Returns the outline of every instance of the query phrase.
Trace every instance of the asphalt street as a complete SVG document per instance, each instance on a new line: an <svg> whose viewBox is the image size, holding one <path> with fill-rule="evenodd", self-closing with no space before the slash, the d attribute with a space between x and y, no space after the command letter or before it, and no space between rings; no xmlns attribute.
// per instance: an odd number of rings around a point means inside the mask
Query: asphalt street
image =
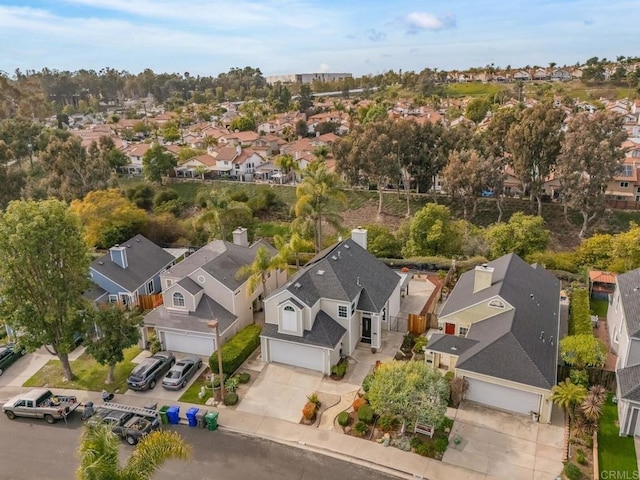
<svg viewBox="0 0 640 480"><path fill-rule="evenodd" d="M203 480L249 479L254 480L315 480L337 478L347 478L351 480L391 480L395 478L354 464L312 452L268 441L226 432L175 425L170 427L180 432L193 447L193 459L188 462L171 461L166 463L153 480L174 480L178 479ZM74 414L67 425L62 421L51 426L42 420L20 418L12 421L0 414L0 480L60 480L73 479L77 465L76 451L78 446L82 427L78 414ZM123 442L121 446L121 461L125 460L132 448Z"/></svg>

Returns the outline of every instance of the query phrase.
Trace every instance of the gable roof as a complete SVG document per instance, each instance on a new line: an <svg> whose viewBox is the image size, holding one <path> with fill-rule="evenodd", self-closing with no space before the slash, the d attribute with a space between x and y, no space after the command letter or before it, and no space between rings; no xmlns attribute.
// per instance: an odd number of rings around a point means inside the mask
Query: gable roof
<svg viewBox="0 0 640 480"><path fill-rule="evenodd" d="M620 389L620 393L622 398L633 401L640 402L640 364L617 370L616 374L617 376L617 382Z"/></svg>
<svg viewBox="0 0 640 480"><path fill-rule="evenodd" d="M621 302L624 313L626 329L629 337L640 337L640 269L636 269L617 276L617 287L620 293Z"/></svg>
<svg viewBox="0 0 640 480"><path fill-rule="evenodd" d="M542 388L551 388L556 382L559 317L560 282L540 266L528 264L515 254L509 254L488 263L493 269L491 286L474 293L475 271L466 272L459 279L441 313L441 318L497 296L512 305L514 309L500 313L496 310L497 315L472 324L465 338L479 342L460 356L456 368L475 372Z"/></svg>
<svg viewBox="0 0 640 480"><path fill-rule="evenodd" d="M144 323L147 326L157 326L180 330L197 332L213 336L215 334L208 325L209 321L214 319L219 322L220 333L222 333L236 321L237 317L207 295L203 295L194 312L178 312L168 309L163 305L158 307L145 316Z"/></svg>
<svg viewBox="0 0 640 480"><path fill-rule="evenodd" d="M262 337L285 340L297 343L333 348L337 347L347 330L334 320L325 312L321 310L317 314L311 330L305 330L302 337L278 332L278 325L266 323L263 327L261 334Z"/></svg>
<svg viewBox="0 0 640 480"><path fill-rule="evenodd" d="M175 260L175 257L142 235L138 235L121 244L125 249L128 267L122 268L111 260L110 252L91 262L90 269L101 274L129 291L134 291Z"/></svg>
<svg viewBox="0 0 640 480"><path fill-rule="evenodd" d="M396 287L401 278L398 274L361 247L351 239L347 239L325 250L319 254L297 274L284 287L307 306L312 306L321 298L351 302L360 296L363 309L373 312L380 312Z"/></svg>
<svg viewBox="0 0 640 480"><path fill-rule="evenodd" d="M265 246L271 255L275 255L278 251L266 241L261 240L248 247L237 245L233 243L221 240L214 240L168 270L167 275L181 278L186 277L201 268L224 285L230 290L234 291L246 281L246 277L236 279L236 273L240 268L253 262L257 251L260 246Z"/></svg>

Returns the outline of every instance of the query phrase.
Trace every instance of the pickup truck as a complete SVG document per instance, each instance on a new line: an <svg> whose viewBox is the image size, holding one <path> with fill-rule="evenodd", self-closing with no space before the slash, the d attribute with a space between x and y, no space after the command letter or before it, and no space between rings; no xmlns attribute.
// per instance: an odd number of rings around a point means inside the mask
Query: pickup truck
<svg viewBox="0 0 640 480"><path fill-rule="evenodd" d="M53 424L56 420L63 419L66 421L67 416L77 409L80 404L75 396L65 396L55 394L48 389L38 388L16 396L12 398L3 405L2 409L8 418L12 420L19 416L23 417L44 418L48 423Z"/></svg>
<svg viewBox="0 0 640 480"><path fill-rule="evenodd" d="M101 422L111 425L113 433L125 440L130 445L135 445L144 437L153 431L159 428L160 422L160 418L157 411L145 408L118 404L106 403L104 406L98 407L95 414L89 419L89 423L97 423Z"/></svg>

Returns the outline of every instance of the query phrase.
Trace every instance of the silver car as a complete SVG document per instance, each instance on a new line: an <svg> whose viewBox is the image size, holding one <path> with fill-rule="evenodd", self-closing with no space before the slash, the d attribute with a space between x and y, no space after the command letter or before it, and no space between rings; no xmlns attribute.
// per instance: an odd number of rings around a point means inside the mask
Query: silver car
<svg viewBox="0 0 640 480"><path fill-rule="evenodd" d="M202 365L202 359L195 357L187 357L177 361L167 373L162 381L162 385L165 389L172 390L178 390L184 388L193 375L195 375Z"/></svg>

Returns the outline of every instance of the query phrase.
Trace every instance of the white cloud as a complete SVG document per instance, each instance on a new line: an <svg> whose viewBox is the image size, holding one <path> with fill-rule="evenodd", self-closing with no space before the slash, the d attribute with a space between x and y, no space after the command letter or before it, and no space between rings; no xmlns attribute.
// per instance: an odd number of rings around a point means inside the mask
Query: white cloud
<svg viewBox="0 0 640 480"><path fill-rule="evenodd" d="M324 62L320 64L319 71L321 73L328 72L330 68L330 67L326 62L325 64Z"/></svg>
<svg viewBox="0 0 640 480"><path fill-rule="evenodd" d="M406 22L410 33L415 33L421 30L442 30L442 29L455 27L456 23L456 19L454 15L450 14L440 17L430 13L420 12L412 12L405 17L405 22Z"/></svg>

